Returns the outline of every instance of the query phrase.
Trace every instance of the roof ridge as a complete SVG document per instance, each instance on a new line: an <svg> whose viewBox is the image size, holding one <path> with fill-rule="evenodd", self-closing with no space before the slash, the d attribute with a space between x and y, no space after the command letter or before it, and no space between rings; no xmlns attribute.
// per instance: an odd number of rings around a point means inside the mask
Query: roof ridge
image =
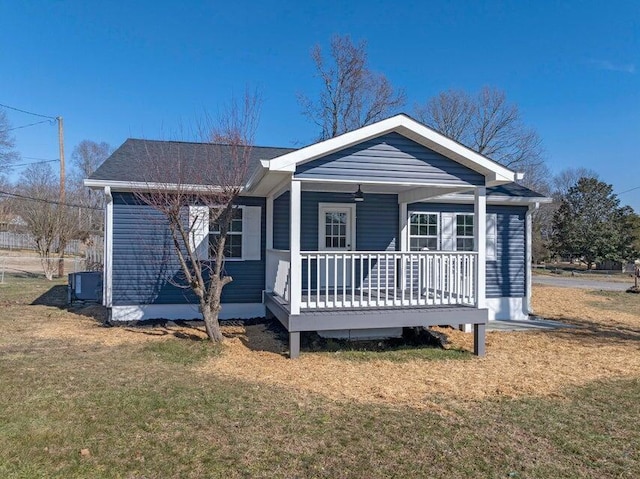
<svg viewBox="0 0 640 479"><path fill-rule="evenodd" d="M170 143L187 144L200 145L223 146L234 146L234 145L227 143L200 142L196 141L174 140L161 140L153 139L137 138L129 137L124 141L129 141L129 140L145 142L164 143ZM295 150L300 149L293 147L270 146L260 145L251 145L251 148L278 149Z"/></svg>

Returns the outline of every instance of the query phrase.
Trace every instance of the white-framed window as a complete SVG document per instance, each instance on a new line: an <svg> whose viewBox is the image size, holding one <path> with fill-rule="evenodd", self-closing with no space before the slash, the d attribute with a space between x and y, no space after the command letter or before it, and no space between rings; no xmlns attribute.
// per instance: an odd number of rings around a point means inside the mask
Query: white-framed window
<svg viewBox="0 0 640 479"><path fill-rule="evenodd" d="M459 213L443 212L439 213L421 212L409 212L409 251L431 250L452 251L475 251L474 231L475 227L475 215L471 213ZM486 259L494 262L497 258L497 215L493 213L486 213Z"/></svg>
<svg viewBox="0 0 640 479"><path fill-rule="evenodd" d="M243 208L239 207L234 207L232 211L232 218L227 232L224 250L224 255L226 259L243 259L243 253L242 242L243 236ZM209 235L209 249L210 247L209 257L215 257L215 249L221 236L221 231L219 219L219 210L215 208L210 208Z"/></svg>
<svg viewBox="0 0 640 479"><path fill-rule="evenodd" d="M439 216L437 213L419 212L411 212L409 220L409 247L411 251L439 250Z"/></svg>
<svg viewBox="0 0 640 479"><path fill-rule="evenodd" d="M225 247L225 259L229 261L238 261L261 260L263 243L262 218L262 208L258 206L237 205L233 211L233 218L227 236ZM218 214L217 209L206 206L189 206L190 242L200 260L214 259L215 255L212 252L212 247L220 236L220 226L216 221Z"/></svg>
<svg viewBox="0 0 640 479"><path fill-rule="evenodd" d="M456 216L456 220L455 235L456 239L455 248L458 251L474 251L474 214L462 214L458 213Z"/></svg>

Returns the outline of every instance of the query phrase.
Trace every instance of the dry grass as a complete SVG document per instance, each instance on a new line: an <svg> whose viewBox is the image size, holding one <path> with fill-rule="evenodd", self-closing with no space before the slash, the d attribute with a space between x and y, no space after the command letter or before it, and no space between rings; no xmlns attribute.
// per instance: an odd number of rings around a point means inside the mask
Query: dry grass
<svg viewBox="0 0 640 479"><path fill-rule="evenodd" d="M537 331L510 333L490 331L487 335L487 356L469 361L449 360L437 361L437 367L427 361L410 357L402 362L379 359L372 352L369 361L343 361L338 353L303 353L299 360L291 361L286 358L287 346L265 325L224 327L227 339L224 353L197 364L193 370L204 380L213 375L239 379L253 383L275 385L324 396L330 399L441 409L436 398L444 396L457 401L476 401L494 397L562 396L567 386L577 386L604 379L637 377L640 373L640 315L634 310L627 313L606 308L607 304L617 300L609 296L598 296L585 290L536 286L533 300L536 313L544 317L566 321L578 327L553 331ZM2 342L16 341L15 335L27 335L38 341L52 340L81 343L87 347L103 347L168 340L176 337L202 339L206 337L202 327L174 326L166 327L105 328L93 319L59 310L42 307L50 320L34 329L21 322L10 336L4 336ZM439 328L448 336L454 347L472 350L472 336L449 328ZM629 301L640 299L627 294ZM38 309L29 311L38 315Z"/></svg>
<svg viewBox="0 0 640 479"><path fill-rule="evenodd" d="M489 333L486 359L425 361L411 356L402 362L382 360L373 352L368 361L343 361L337 353L304 353L298 362L285 359L286 347L266 325L225 327L228 343L219 351L204 340L202 328L185 326L122 328L105 328L94 318L102 313L94 307L72 313L61 307L61 282L42 295L51 285L25 278L0 286L0 381L0 477L11 477L502 477L637 477L640 473L638 410L637 398L640 393L640 297L618 293L597 294L564 288L536 287L534 303L538 314L571 322L576 328L545 332ZM471 348L471 336L447 329L454 347ZM91 456L79 455L85 447Z"/></svg>

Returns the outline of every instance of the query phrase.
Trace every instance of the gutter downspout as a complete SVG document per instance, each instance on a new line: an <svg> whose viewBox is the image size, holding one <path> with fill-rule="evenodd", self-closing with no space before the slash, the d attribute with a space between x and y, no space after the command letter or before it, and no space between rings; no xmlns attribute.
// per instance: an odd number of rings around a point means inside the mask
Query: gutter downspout
<svg viewBox="0 0 640 479"><path fill-rule="evenodd" d="M532 218L533 212L539 208L540 203L536 202L537 203L530 204L525 215L526 241L526 250L525 254L526 264L526 292L524 308L524 313L530 315L534 314L532 306Z"/></svg>
<svg viewBox="0 0 640 479"><path fill-rule="evenodd" d="M102 302L105 307L112 308L112 261L113 239L113 198L110 187L106 186L104 189L105 199L104 237L103 284L103 300Z"/></svg>

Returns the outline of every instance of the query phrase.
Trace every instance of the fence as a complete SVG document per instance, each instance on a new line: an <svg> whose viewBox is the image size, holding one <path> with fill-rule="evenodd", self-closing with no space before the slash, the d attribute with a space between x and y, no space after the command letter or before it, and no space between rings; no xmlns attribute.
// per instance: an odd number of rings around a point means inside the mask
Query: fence
<svg viewBox="0 0 640 479"><path fill-rule="evenodd" d="M18 274L22 273L43 274L44 270L42 260L36 252L35 241L28 233L0 232L0 283L5 280L5 274ZM85 271L101 271L103 266L103 242L101 237L93 236L87 243L79 240L70 241L65 249L64 268L66 273ZM47 261L56 265L60 259L53 257Z"/></svg>
<svg viewBox="0 0 640 479"><path fill-rule="evenodd" d="M6 249L12 251L19 250L36 251L36 245L34 237L28 233L19 233L6 231L4 232L0 232L0 249ZM83 242L79 240L70 240L65 247L65 254L70 255L77 255L83 253Z"/></svg>

